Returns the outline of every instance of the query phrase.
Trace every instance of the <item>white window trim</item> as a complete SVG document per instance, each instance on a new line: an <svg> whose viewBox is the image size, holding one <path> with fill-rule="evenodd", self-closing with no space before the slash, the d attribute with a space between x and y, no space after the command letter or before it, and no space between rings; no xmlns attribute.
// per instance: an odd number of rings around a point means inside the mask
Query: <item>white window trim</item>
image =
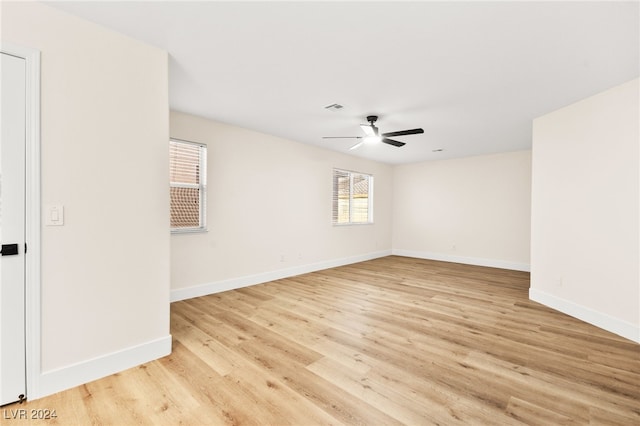
<svg viewBox="0 0 640 426"><path fill-rule="evenodd" d="M336 171L350 174L349 175L350 190L349 215L350 221L342 223L334 222L333 217L333 205L334 195L332 190L332 197L331 201L332 209L332 225L337 227L350 226L374 225L374 178L373 174L356 171L343 169L334 167L332 170L332 183L333 181L333 177ZM367 222L352 222L351 219L353 216L354 203L352 202L353 188L353 182L352 175L354 174L365 175L369 177L368 202L368 217Z"/></svg>
<svg viewBox="0 0 640 426"><path fill-rule="evenodd" d="M201 225L197 227L171 227L171 234L181 234L204 233L208 232L207 223L207 212L206 208L207 198L207 145L205 144L174 138L170 138L170 141L194 145L205 149L201 152L200 159L200 184L188 184L180 183L175 184L170 182L170 187L185 188L195 188L199 189L200 202L199 217L199 221Z"/></svg>

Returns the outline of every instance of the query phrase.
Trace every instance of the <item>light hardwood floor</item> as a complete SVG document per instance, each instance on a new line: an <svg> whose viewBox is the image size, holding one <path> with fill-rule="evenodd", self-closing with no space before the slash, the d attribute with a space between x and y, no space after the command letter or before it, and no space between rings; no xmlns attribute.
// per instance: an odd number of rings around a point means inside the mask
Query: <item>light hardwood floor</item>
<svg viewBox="0 0 640 426"><path fill-rule="evenodd" d="M176 303L171 307L172 356L43 399L3 408L56 409L58 424L167 424L299 425L340 424L378 425L389 424L601 424L640 425L640 349L639 345L528 300L529 274L520 272L392 256ZM19 420L0 420L5 425L29 424Z"/></svg>

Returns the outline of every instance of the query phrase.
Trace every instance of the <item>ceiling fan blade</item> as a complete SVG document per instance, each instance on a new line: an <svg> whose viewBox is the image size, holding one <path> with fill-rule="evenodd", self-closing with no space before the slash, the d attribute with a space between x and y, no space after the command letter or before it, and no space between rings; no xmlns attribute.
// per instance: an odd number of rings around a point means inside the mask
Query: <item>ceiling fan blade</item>
<svg viewBox="0 0 640 426"><path fill-rule="evenodd" d="M362 141L358 143L349 148L349 150L353 150L358 148L359 147L364 144L364 141Z"/></svg>
<svg viewBox="0 0 640 426"><path fill-rule="evenodd" d="M425 131L421 128L417 128L415 129L411 129L400 131L383 133L382 136L385 137L403 136L406 135L421 134Z"/></svg>
<svg viewBox="0 0 640 426"><path fill-rule="evenodd" d="M401 147L405 145L405 143L403 142L398 141L386 138L383 138L382 141L384 143L392 145L397 147Z"/></svg>
<svg viewBox="0 0 640 426"><path fill-rule="evenodd" d="M376 136L377 134L375 126L367 124L368 125L362 124L360 126L367 137L368 136Z"/></svg>
<svg viewBox="0 0 640 426"><path fill-rule="evenodd" d="M331 136L327 137L322 137L322 139L357 139L361 139L364 137L360 136L354 136L338 137L334 137Z"/></svg>

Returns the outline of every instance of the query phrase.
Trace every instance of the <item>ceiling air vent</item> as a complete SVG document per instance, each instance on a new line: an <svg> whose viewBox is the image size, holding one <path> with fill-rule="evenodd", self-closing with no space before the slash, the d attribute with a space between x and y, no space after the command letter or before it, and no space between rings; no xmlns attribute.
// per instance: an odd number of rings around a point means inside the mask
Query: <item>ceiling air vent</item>
<svg viewBox="0 0 640 426"><path fill-rule="evenodd" d="M327 106L325 106L325 109L332 111L337 111L345 107L342 106L342 105L335 103Z"/></svg>

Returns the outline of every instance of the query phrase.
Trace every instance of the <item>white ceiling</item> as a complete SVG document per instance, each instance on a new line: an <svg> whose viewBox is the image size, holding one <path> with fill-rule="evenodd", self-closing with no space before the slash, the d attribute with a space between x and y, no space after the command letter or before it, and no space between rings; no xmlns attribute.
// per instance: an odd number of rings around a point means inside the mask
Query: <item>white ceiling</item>
<svg viewBox="0 0 640 426"><path fill-rule="evenodd" d="M526 149L531 147L532 119L640 75L639 2L264 2L152 2L53 2L49 4L166 50L170 53L170 108L305 143L312 144L391 164L395 164ZM349 152L354 140L322 140L322 136L362 136L360 125L370 113L379 115L378 127L384 132L423 127L425 134L395 138L408 143L402 149L383 144L365 146ZM338 113L323 109L334 102L345 106Z"/></svg>

